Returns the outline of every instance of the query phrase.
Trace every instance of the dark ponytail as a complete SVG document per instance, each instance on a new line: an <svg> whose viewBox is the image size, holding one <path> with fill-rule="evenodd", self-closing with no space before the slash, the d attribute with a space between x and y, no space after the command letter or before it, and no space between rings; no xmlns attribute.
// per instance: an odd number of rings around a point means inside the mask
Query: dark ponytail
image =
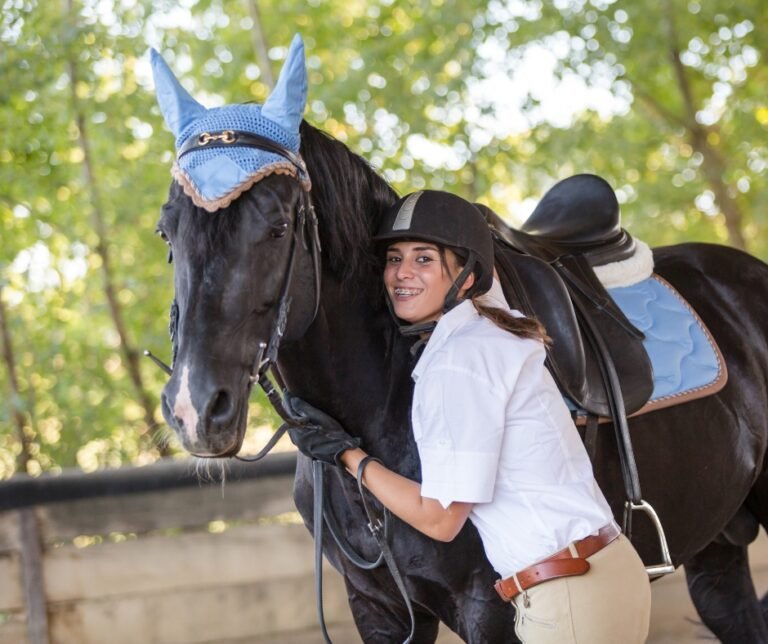
<svg viewBox="0 0 768 644"><path fill-rule="evenodd" d="M547 333L543 324L534 317L516 317L506 310L482 303L483 294L472 294L470 290L469 297L479 314L488 319L501 329L519 337L540 341L547 347L551 346L553 341ZM452 271L448 264L445 252L447 248L454 254L460 267L465 267L469 257L469 253L465 248L438 245L438 250L443 268L452 278Z"/></svg>

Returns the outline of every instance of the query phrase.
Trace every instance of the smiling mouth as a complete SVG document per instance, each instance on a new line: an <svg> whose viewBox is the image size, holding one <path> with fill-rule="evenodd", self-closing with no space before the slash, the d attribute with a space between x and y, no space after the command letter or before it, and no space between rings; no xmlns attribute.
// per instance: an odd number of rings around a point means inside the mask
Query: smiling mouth
<svg viewBox="0 0 768 644"><path fill-rule="evenodd" d="M400 288L394 288L394 294L399 297L409 297L418 295L424 290L422 289Z"/></svg>

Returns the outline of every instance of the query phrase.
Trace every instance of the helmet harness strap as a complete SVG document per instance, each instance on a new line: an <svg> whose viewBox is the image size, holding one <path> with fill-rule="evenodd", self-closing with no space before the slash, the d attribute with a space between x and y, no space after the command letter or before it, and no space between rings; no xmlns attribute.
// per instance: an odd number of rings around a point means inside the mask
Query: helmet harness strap
<svg viewBox="0 0 768 644"><path fill-rule="evenodd" d="M446 313L455 307L460 302L457 298L459 292L467 278L473 271L477 262L477 258L475 252L470 249L468 258L464 267L455 280L445 297L443 308L443 313Z"/></svg>

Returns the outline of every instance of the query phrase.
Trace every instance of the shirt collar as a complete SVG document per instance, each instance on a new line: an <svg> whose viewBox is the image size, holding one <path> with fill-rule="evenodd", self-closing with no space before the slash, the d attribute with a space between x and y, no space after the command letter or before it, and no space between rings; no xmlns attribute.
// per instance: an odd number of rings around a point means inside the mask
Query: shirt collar
<svg viewBox="0 0 768 644"><path fill-rule="evenodd" d="M426 346L417 363L412 373L412 377L414 381L418 380L428 361L429 356L440 349L454 332L471 320L476 319L479 315L471 300L464 300L440 318L428 341Z"/></svg>

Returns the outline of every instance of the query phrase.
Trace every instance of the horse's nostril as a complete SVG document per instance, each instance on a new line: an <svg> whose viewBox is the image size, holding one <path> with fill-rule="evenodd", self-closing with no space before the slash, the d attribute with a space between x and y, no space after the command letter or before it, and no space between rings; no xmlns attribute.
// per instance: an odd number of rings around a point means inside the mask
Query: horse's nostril
<svg viewBox="0 0 768 644"><path fill-rule="evenodd" d="M227 390L220 390L215 394L210 406L210 420L217 423L225 423L230 420L233 412L233 402L232 397Z"/></svg>

